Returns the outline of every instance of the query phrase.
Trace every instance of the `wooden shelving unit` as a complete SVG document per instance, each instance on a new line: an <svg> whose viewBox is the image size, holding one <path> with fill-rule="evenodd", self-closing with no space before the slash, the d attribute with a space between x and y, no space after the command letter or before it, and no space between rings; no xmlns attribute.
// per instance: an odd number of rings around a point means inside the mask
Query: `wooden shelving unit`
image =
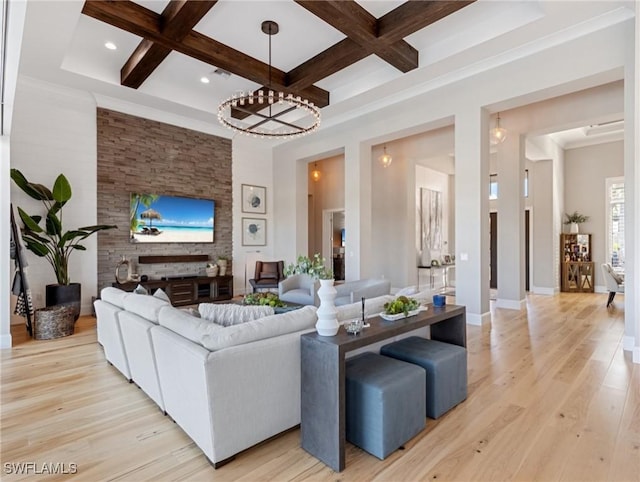
<svg viewBox="0 0 640 482"><path fill-rule="evenodd" d="M561 272L561 291L566 292L594 292L594 264L591 260L591 234L560 234Z"/></svg>

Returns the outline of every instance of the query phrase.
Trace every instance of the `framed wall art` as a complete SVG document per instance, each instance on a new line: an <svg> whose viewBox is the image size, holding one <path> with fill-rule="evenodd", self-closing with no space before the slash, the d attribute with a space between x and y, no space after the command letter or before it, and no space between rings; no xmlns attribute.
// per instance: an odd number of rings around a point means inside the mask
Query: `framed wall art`
<svg viewBox="0 0 640 482"><path fill-rule="evenodd" d="M252 218L242 218L242 246L266 246L266 219Z"/></svg>
<svg viewBox="0 0 640 482"><path fill-rule="evenodd" d="M262 214L266 214L266 187L253 185L241 184L242 212L247 213Z"/></svg>

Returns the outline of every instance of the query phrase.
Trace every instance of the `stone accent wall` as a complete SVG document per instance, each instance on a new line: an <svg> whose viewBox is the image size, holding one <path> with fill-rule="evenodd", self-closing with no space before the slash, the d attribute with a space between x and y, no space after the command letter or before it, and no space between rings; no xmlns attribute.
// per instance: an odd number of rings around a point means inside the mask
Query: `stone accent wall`
<svg viewBox="0 0 640 482"><path fill-rule="evenodd" d="M123 255L130 260L139 274L146 274L152 280L166 275L204 274L205 263L137 264L138 256L163 255L207 254L213 262L221 255L232 256L232 161L231 140L105 109L97 108L97 220L99 224L116 224L118 229L98 233L98 290L115 282L115 267ZM141 244L131 243L129 237L130 196L131 192L141 192L209 199L215 200L215 243L171 243ZM227 273L232 273L230 264Z"/></svg>

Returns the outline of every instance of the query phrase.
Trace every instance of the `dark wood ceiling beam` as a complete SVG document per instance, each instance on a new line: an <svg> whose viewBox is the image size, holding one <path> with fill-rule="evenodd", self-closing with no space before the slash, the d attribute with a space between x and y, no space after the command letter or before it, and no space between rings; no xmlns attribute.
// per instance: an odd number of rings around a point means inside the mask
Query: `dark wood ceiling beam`
<svg viewBox="0 0 640 482"><path fill-rule="evenodd" d="M363 48L358 44L349 38L343 40L296 67L287 74L287 83L293 88L298 88L303 86L312 84L340 71L366 57L371 54L371 51Z"/></svg>
<svg viewBox="0 0 640 482"><path fill-rule="evenodd" d="M329 0L320 2L315 0L295 0L298 4L346 35L358 44L367 52L365 56L373 53L403 72L407 72L418 67L418 51L402 39L392 42L379 38L378 31L378 20L361 6L353 1L339 1Z"/></svg>
<svg viewBox="0 0 640 482"><path fill-rule="evenodd" d="M477 0L452 0L448 1L438 0L410 0L378 19L378 37L388 42L395 42L404 38L430 25L476 1Z"/></svg>
<svg viewBox="0 0 640 482"><path fill-rule="evenodd" d="M181 53L211 65L221 68L239 76L263 85L269 85L269 65L201 34L192 30L181 41L177 41L164 35L161 30L161 16L152 11L130 1L89 1L85 2L82 13L114 26L130 32L167 48ZM297 88L295 93L304 97L318 105L327 105L329 97L329 92L312 85L301 88ZM271 67L271 84L275 89L286 90L286 75L282 70Z"/></svg>
<svg viewBox="0 0 640 482"><path fill-rule="evenodd" d="M160 26L163 35L176 41L181 41L209 11L218 0L191 2L184 0L172 0L165 8L160 18ZM121 85L137 89L153 72L169 54L172 50L149 40L143 39L121 70Z"/></svg>

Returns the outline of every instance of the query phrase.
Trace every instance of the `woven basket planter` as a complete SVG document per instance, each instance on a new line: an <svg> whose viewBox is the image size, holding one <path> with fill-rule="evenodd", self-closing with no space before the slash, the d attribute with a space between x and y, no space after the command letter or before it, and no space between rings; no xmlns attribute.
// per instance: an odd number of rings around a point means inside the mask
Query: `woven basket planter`
<svg viewBox="0 0 640 482"><path fill-rule="evenodd" d="M73 307L65 305L57 305L35 310L35 339L42 340L54 339L71 335L74 333L74 311Z"/></svg>

